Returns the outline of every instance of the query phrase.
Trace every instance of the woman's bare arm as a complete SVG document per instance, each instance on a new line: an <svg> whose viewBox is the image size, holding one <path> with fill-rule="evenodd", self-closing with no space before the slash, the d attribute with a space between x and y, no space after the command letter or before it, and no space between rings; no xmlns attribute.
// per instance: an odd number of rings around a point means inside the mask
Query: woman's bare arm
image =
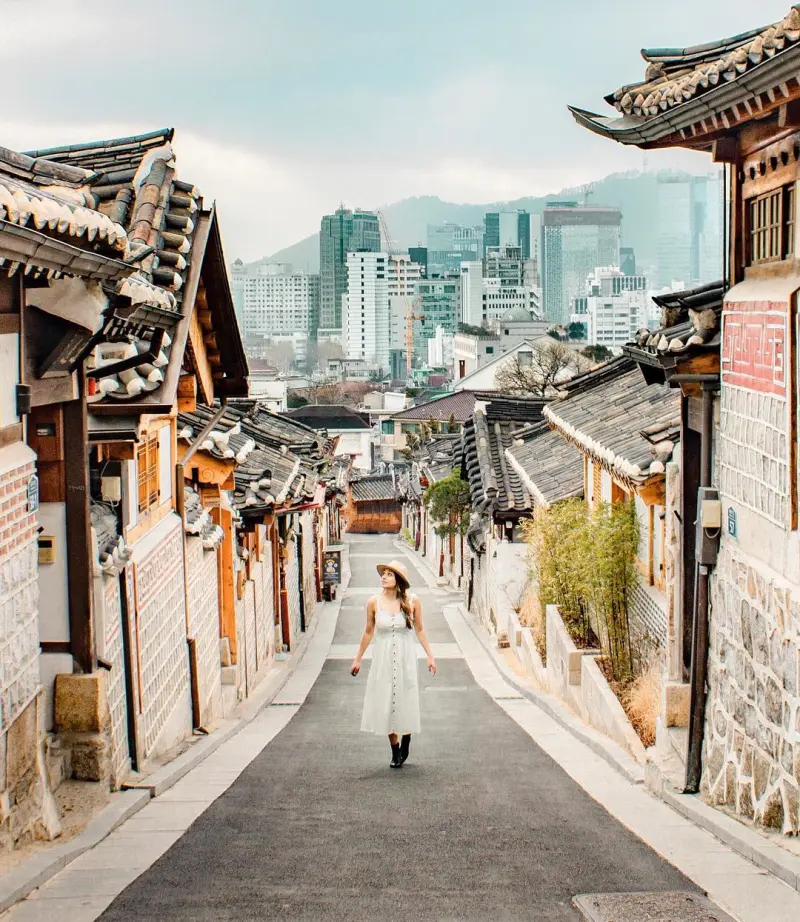
<svg viewBox="0 0 800 922"><path fill-rule="evenodd" d="M359 648L350 670L352 675L357 675L360 670L362 657L373 638L375 631L376 607L375 599L371 598L367 604L366 625L360 643Z"/></svg>
<svg viewBox="0 0 800 922"><path fill-rule="evenodd" d="M421 604L418 598L415 596L413 603L414 625L417 636L428 657L428 668L435 677L437 669L433 652L427 637L423 621Z"/></svg>

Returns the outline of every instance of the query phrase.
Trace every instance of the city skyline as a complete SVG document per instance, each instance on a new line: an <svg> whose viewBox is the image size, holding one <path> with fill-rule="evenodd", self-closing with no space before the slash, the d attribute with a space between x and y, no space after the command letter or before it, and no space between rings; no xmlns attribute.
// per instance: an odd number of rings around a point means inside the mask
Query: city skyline
<svg viewBox="0 0 800 922"><path fill-rule="evenodd" d="M9 0L3 11L15 37L6 53L8 91L0 123L4 145L22 150L138 133L169 125L176 126L176 149L181 169L195 177L207 198L217 200L226 228L226 256L248 262L274 252L315 231L321 214L331 213L342 199L367 209L415 195L435 195L459 202L499 202L580 185L608 173L643 168L644 155L581 132L572 121L567 102L598 109L596 86L609 91L639 76L628 52L632 36L638 46L685 46L752 28L752 12L744 0L700 5L676 0L668 18L631 0L620 0L611 19L602 6L579 0L571 13L582 26L571 34L568 57L561 41L542 41L535 55L508 54L508 21L522 39L557 35L564 28L560 9L513 0L496 19L486 16L482 4L462 5L457 18L414 0L401 16L358 0L346 24L335 7L319 0L302 4L239 2L234 13L207 0L175 0L166 6L149 0L128 8L96 1L23 3ZM188 46L170 49L171 70L194 75L177 93L164 94L161 52L155 44L137 47L137 80L113 80L94 87L91 110L82 103L85 87L79 68L63 68L47 51L55 42L67 42L76 60L93 58L98 37L157 18L162 34L178 33L190 18L199 46L215 48L215 68L193 68ZM371 83L349 62L380 37L382 80ZM646 153L649 168L707 164L702 155ZM460 48L480 48L479 62L465 76ZM765 22L785 14L785 2L768 0L761 17ZM398 116L412 111L415 117L403 132L392 130ZM503 143L487 143L493 125L504 124ZM551 141L544 147L537 141L545 123ZM427 23L421 41L416 21ZM26 101L37 99L35 113Z"/></svg>

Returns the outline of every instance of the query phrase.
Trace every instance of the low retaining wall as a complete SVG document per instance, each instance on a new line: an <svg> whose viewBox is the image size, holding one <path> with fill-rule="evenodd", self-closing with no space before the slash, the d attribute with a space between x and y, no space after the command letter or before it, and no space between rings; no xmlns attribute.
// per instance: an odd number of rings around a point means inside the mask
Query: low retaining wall
<svg viewBox="0 0 800 922"><path fill-rule="evenodd" d="M543 690L559 698L592 727L602 732L624 748L641 764L647 763L646 750L632 726L621 704L609 685L596 661L596 652L578 650L567 631L557 607L550 604L546 611L546 634L547 666L543 663L536 646L532 630L521 625L515 611L508 614L507 627L510 648L524 669L531 674Z"/></svg>

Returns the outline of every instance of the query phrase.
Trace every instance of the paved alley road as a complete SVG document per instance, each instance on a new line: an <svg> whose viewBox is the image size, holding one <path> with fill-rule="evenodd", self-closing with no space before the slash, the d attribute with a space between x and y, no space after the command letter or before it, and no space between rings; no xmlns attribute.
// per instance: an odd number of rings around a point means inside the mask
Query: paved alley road
<svg viewBox="0 0 800 922"><path fill-rule="evenodd" d="M359 732L366 671L352 679L348 669L364 623L364 604L377 583L375 564L399 554L388 537L351 538L352 581L343 602L332 648L311 693L296 715L221 797L212 804L162 857L119 895L101 917L106 922L184 922L232 920L533 920L547 922L580 918L569 902L577 892L688 889L694 886L623 827L575 784L475 682L440 611L444 596L425 590L423 580L410 565L413 587L422 597L429 636L439 656L439 676L421 679L423 734L413 740L411 758L401 771L390 771L388 742ZM508 792L508 779L517 781L513 798Z"/></svg>

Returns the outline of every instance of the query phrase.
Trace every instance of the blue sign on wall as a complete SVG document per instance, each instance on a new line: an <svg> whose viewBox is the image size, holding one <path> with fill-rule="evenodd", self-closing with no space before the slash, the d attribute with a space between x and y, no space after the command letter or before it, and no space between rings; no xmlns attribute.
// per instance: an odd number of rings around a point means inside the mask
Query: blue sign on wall
<svg viewBox="0 0 800 922"><path fill-rule="evenodd" d="M736 511L733 507L729 507L727 516L728 522L728 534L734 538L738 537L737 524L737 515Z"/></svg>

